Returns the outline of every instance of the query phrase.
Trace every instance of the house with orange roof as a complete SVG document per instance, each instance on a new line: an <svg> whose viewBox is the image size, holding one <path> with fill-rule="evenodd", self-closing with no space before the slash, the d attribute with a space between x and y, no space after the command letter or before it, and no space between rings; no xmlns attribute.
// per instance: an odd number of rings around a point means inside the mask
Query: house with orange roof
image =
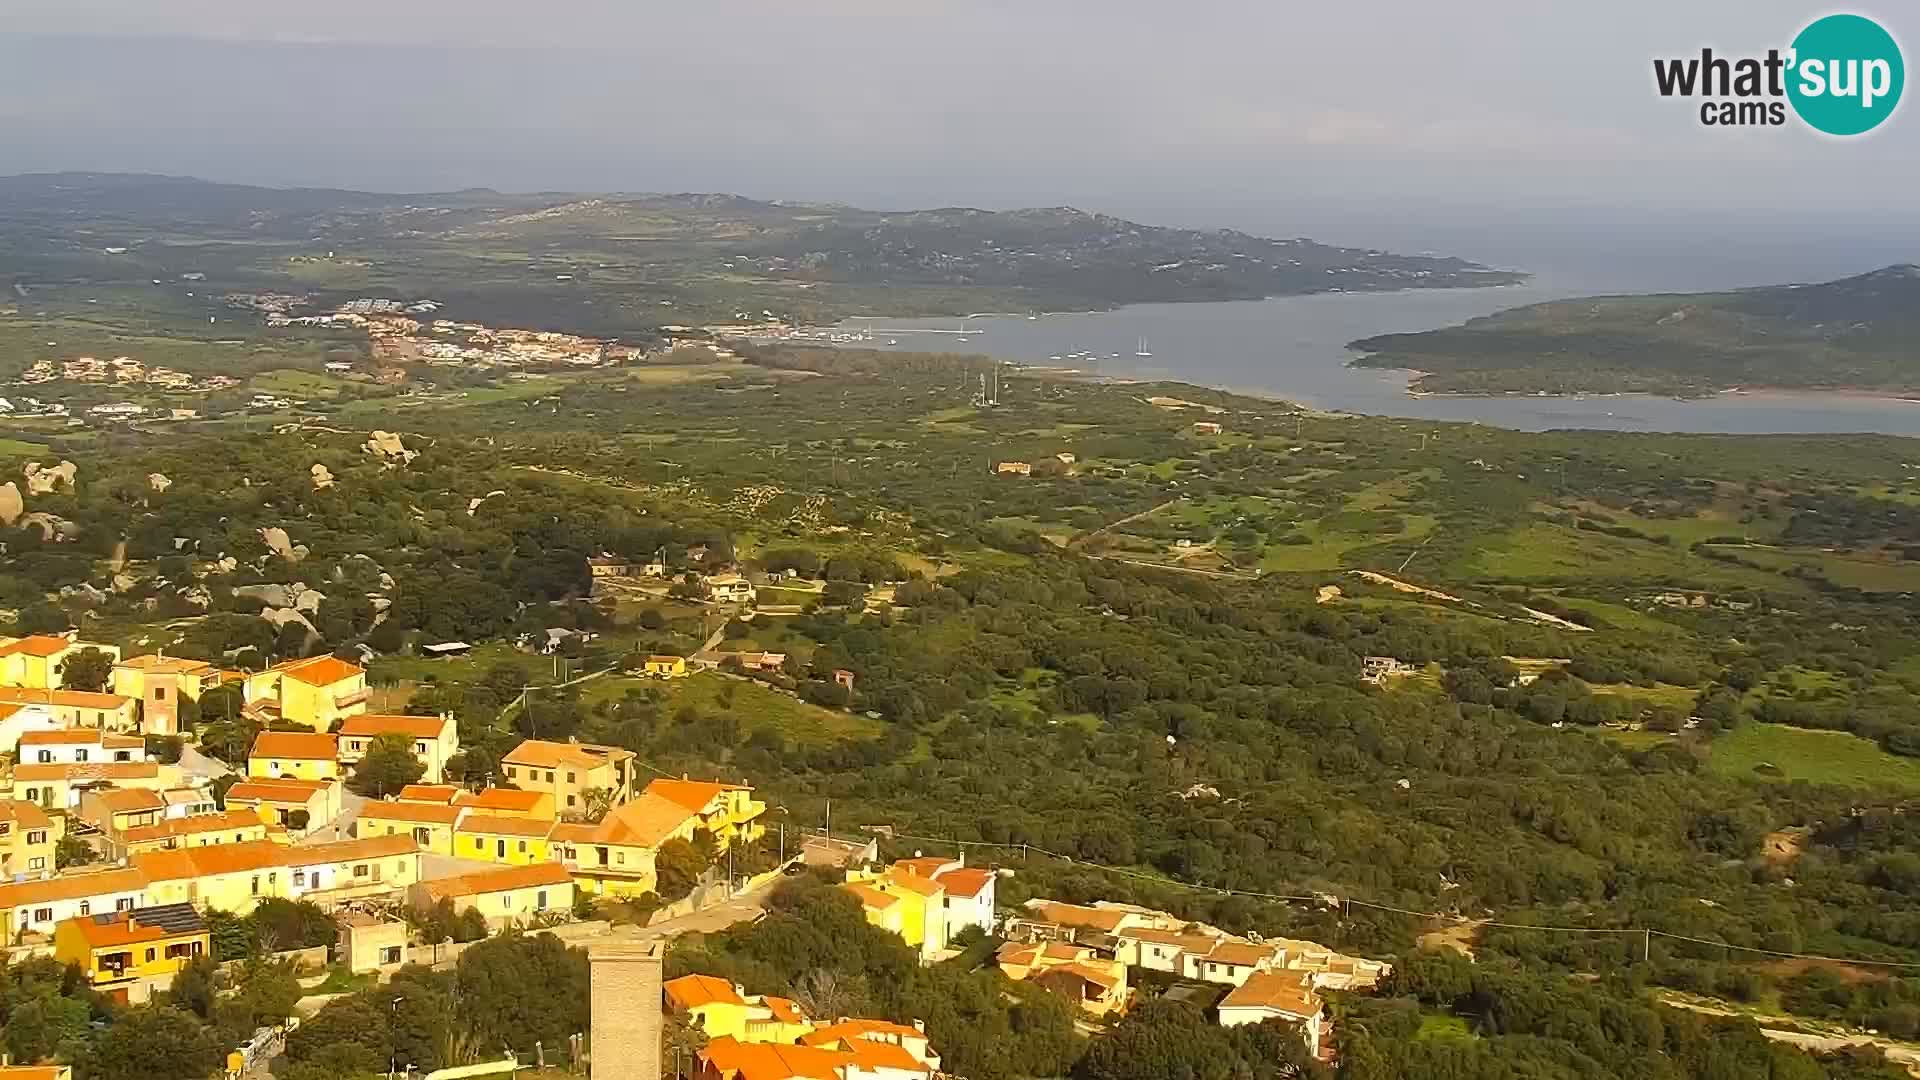
<svg viewBox="0 0 1920 1080"><path fill-rule="evenodd" d="M250 777L272 779L282 778L319 781L337 779L341 776L338 736L329 733L298 731L260 731L248 753L247 773Z"/></svg>
<svg viewBox="0 0 1920 1080"><path fill-rule="evenodd" d="M659 794L644 793L639 799L614 807L599 823L559 822L549 834L551 850L574 875L581 888L590 893L614 896L636 896L653 891L657 882L656 859L659 847L671 839L692 840L701 823L698 815L682 804Z"/></svg>
<svg viewBox="0 0 1920 1080"><path fill-rule="evenodd" d="M545 917L559 916L571 919L575 893L574 881L566 869L557 863L545 862L529 865L505 867L417 883L408 889L409 900L417 906L430 908L443 899L451 901L456 910L477 909L494 930L512 926L528 926Z"/></svg>
<svg viewBox="0 0 1920 1080"><path fill-rule="evenodd" d="M448 784L409 784L393 797L398 801L436 803L442 805L451 805L457 796L466 789L458 785Z"/></svg>
<svg viewBox="0 0 1920 1080"><path fill-rule="evenodd" d="M0 801L0 878L11 879L25 875L41 875L56 869L55 850L64 829L40 807L30 802L8 799Z"/></svg>
<svg viewBox="0 0 1920 1080"><path fill-rule="evenodd" d="M150 996L153 979L169 979L195 957L211 954L210 931L203 917L190 904L171 904L76 917L57 923L54 936L54 958L78 969L93 989L125 1001L141 1002Z"/></svg>
<svg viewBox="0 0 1920 1080"><path fill-rule="evenodd" d="M686 1017L709 1038L730 1037L746 1043L792 1043L811 1032L814 1026L797 1003L785 998L744 994L740 987L717 977L695 974L668 981L662 986L665 1003L670 1010Z"/></svg>
<svg viewBox="0 0 1920 1080"><path fill-rule="evenodd" d="M930 1072L939 1072L941 1059L931 1046L922 1023L905 1024L889 1021L858 1018L842 1018L832 1024L819 1027L798 1039L803 1045L855 1051L863 1044L895 1047L905 1052L917 1068Z"/></svg>
<svg viewBox="0 0 1920 1080"><path fill-rule="evenodd" d="M991 934L995 928L996 875L992 870L966 866L964 856L952 858L925 857L897 860L893 865L938 882L944 891L942 907L946 925L946 937L949 942L968 927L976 927L984 933Z"/></svg>
<svg viewBox="0 0 1920 1080"><path fill-rule="evenodd" d="M666 798L698 815L699 827L713 836L716 848L723 851L731 844L737 842L752 843L764 835L765 827L760 820L766 811L766 803L754 799L751 787L714 781L690 780L684 777L677 779L662 778L649 781L643 792Z"/></svg>
<svg viewBox="0 0 1920 1080"><path fill-rule="evenodd" d="M634 753L622 748L595 744L528 739L523 741L500 759L507 780L522 789L550 793L560 813L578 813L586 808L588 791L597 789L609 792L611 802L617 805L633 798Z"/></svg>
<svg viewBox="0 0 1920 1080"><path fill-rule="evenodd" d="M1097 1017L1123 1012L1131 1002L1126 964L1100 956L1092 947L1059 941L1041 941L1029 943L1010 942L1002 946L995 957L1001 972L1014 981L1032 980L1061 992L1077 1003L1082 1010Z"/></svg>
<svg viewBox="0 0 1920 1080"><path fill-rule="evenodd" d="M138 703L140 731L147 734L176 734L180 733L179 712L182 699L196 701L208 690L224 681L222 674L207 661L167 656L161 652L124 658L113 666L110 686L113 692Z"/></svg>
<svg viewBox="0 0 1920 1080"><path fill-rule="evenodd" d="M744 1042L729 1036L712 1039L698 1054L700 1063L699 1080L846 1080L846 1071L855 1059L848 1052L793 1045Z"/></svg>
<svg viewBox="0 0 1920 1080"><path fill-rule="evenodd" d="M478 792L456 789L450 801L477 812L551 822L556 819L555 804L551 794L543 791L489 787Z"/></svg>
<svg viewBox="0 0 1920 1080"><path fill-rule="evenodd" d="M457 729L452 712L435 716L364 714L348 717L339 728L339 760L343 765L352 766L362 759L375 739L383 735L400 735L410 740L415 755L423 764L422 780L430 784L438 784L444 779L446 761L459 752Z"/></svg>
<svg viewBox="0 0 1920 1080"><path fill-rule="evenodd" d="M46 764L74 764L92 762L142 762L148 760L143 737L116 734L96 728L70 728L50 731L32 731L21 735L16 753L16 761L23 763Z"/></svg>
<svg viewBox="0 0 1920 1080"><path fill-rule="evenodd" d="M554 821L478 811L470 807L460 807L466 811L455 825L453 853L458 857L515 865L546 863L552 860L550 835L555 827Z"/></svg>
<svg viewBox="0 0 1920 1080"><path fill-rule="evenodd" d="M369 696L364 668L329 655L284 662L246 677L243 692L248 709L258 714L298 723L317 732L327 732L337 720L364 713Z"/></svg>
<svg viewBox="0 0 1920 1080"><path fill-rule="evenodd" d="M121 653L117 646L81 641L72 636L41 634L20 638L0 637L0 686L45 690L62 688L64 663L74 654L87 650L97 650L117 662Z"/></svg>
<svg viewBox="0 0 1920 1080"><path fill-rule="evenodd" d="M0 1080L72 1080L72 1065L0 1065Z"/></svg>
<svg viewBox="0 0 1920 1080"><path fill-rule="evenodd" d="M362 806L351 827L354 836L360 838L392 836L407 836L427 853L453 856L455 844L455 826L466 812L462 807L419 802L370 801Z"/></svg>
<svg viewBox="0 0 1920 1080"><path fill-rule="evenodd" d="M0 915L11 933L51 934L59 921L99 913L131 910L145 902L146 876L136 868L103 868L63 871L49 878L0 884Z"/></svg>
<svg viewBox="0 0 1920 1080"><path fill-rule="evenodd" d="M265 824L283 827L295 835L301 835L329 824L340 815L342 806L341 782L302 780L282 777L273 779L248 779L235 784L226 791L225 804L229 809L244 808L255 812Z"/></svg>
<svg viewBox="0 0 1920 1080"><path fill-rule="evenodd" d="M284 862L289 846L262 839L251 841L152 851L132 856L129 864L147 878L146 900L153 904L187 903L203 909L216 908L238 914L248 914L263 898L287 898L288 876Z"/></svg>
<svg viewBox="0 0 1920 1080"><path fill-rule="evenodd" d="M58 727L69 728L87 727L118 732L134 732L139 730L137 700L116 694L60 689L0 687L0 708L7 706L31 706L42 710L53 719Z"/></svg>
<svg viewBox="0 0 1920 1080"><path fill-rule="evenodd" d="M284 865L292 872L287 884L289 899L308 899L325 906L348 900L400 896L421 878L421 848L408 836L388 836L285 847Z"/></svg>
<svg viewBox="0 0 1920 1080"><path fill-rule="evenodd" d="M930 963L948 948L947 926L944 888L937 880L918 874L911 866L897 863L885 870L848 872L845 887L860 901L870 923L897 934L919 952L923 963Z"/></svg>
<svg viewBox="0 0 1920 1080"><path fill-rule="evenodd" d="M1298 1025L1310 1055L1320 1057L1327 1022L1324 1002L1317 990L1311 973L1302 971L1261 971L1250 976L1222 999L1217 1008L1219 1024L1229 1027L1278 1019Z"/></svg>
<svg viewBox="0 0 1920 1080"><path fill-rule="evenodd" d="M149 852L222 843L237 843L267 839L286 840L286 831L277 828L270 832L268 827L252 809L233 808L217 813L166 819L149 825L122 830L107 841L108 857L116 859Z"/></svg>
<svg viewBox="0 0 1920 1080"><path fill-rule="evenodd" d="M139 788L160 791L178 786L182 775L179 767L153 761L58 764L19 764L13 770L13 797L36 803L47 809L76 810L86 792L105 787Z"/></svg>

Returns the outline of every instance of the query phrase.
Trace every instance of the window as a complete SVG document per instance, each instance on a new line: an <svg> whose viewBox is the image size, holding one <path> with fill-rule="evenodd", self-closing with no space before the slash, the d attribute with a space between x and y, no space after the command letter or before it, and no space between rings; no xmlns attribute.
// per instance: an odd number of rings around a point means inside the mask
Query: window
<svg viewBox="0 0 1920 1080"><path fill-rule="evenodd" d="M504 839L496 839L496 858L500 858L504 859L506 854L506 843Z"/></svg>
<svg viewBox="0 0 1920 1080"><path fill-rule="evenodd" d="M576 804L576 796L570 793L567 797L567 804L570 808Z"/></svg>
<svg viewBox="0 0 1920 1080"><path fill-rule="evenodd" d="M52 908L43 908L34 909L33 916L33 921L37 923L44 923L52 920Z"/></svg>
<svg viewBox="0 0 1920 1080"><path fill-rule="evenodd" d="M261 883L258 875L255 875L251 878L250 887L251 894L257 896L260 892L260 887Z"/></svg>
<svg viewBox="0 0 1920 1080"><path fill-rule="evenodd" d="M512 766L507 766L505 769L506 774L509 779L515 779L517 775L515 768Z"/></svg>
<svg viewBox="0 0 1920 1080"><path fill-rule="evenodd" d="M156 959L156 950L152 948L145 949L145 962L150 963Z"/></svg>
<svg viewBox="0 0 1920 1080"><path fill-rule="evenodd" d="M617 851L615 854L615 859L616 863L623 865L625 864L625 851Z"/></svg>
<svg viewBox="0 0 1920 1080"><path fill-rule="evenodd" d="M85 762L89 760L89 752L83 748L78 748L75 752L75 758L76 762Z"/></svg>
<svg viewBox="0 0 1920 1080"><path fill-rule="evenodd" d="M154 687L154 700L159 701L166 701L166 691L165 687Z"/></svg>
<svg viewBox="0 0 1920 1080"><path fill-rule="evenodd" d="M29 870L41 870L45 868L46 861L44 857L34 857L29 860Z"/></svg>
<svg viewBox="0 0 1920 1080"><path fill-rule="evenodd" d="M405 876L406 864L404 860L396 860L394 867L394 873L398 876Z"/></svg>
<svg viewBox="0 0 1920 1080"><path fill-rule="evenodd" d="M567 781L570 785L576 782L576 773L572 771L567 771Z"/></svg>
<svg viewBox="0 0 1920 1080"><path fill-rule="evenodd" d="M116 900L115 907L116 912L131 911L134 906L134 902L132 898L123 898Z"/></svg>
<svg viewBox="0 0 1920 1080"><path fill-rule="evenodd" d="M51 751L47 750L41 750L37 752L37 760L41 763L49 763L53 761L53 755Z"/></svg>
<svg viewBox="0 0 1920 1080"><path fill-rule="evenodd" d="M550 769L546 771L546 780L549 784L555 781L555 771Z"/></svg>
<svg viewBox="0 0 1920 1080"><path fill-rule="evenodd" d="M82 901L79 905L78 912L79 916L84 917L91 915L90 907L91 906L89 901Z"/></svg>
<svg viewBox="0 0 1920 1080"><path fill-rule="evenodd" d="M526 840L523 839L518 841L518 851L521 853L526 853L528 849L528 845Z"/></svg>
<svg viewBox="0 0 1920 1080"><path fill-rule="evenodd" d="M27 842L30 844L41 844L47 842L48 834L46 830L32 830L27 835Z"/></svg>
<svg viewBox="0 0 1920 1080"><path fill-rule="evenodd" d="M390 947L382 947L380 951L380 965L386 965L401 964L401 948L396 946Z"/></svg>
<svg viewBox="0 0 1920 1080"><path fill-rule="evenodd" d="M473 846L476 851L484 851L485 842L484 838L480 837L475 837L473 840Z"/></svg>
<svg viewBox="0 0 1920 1080"><path fill-rule="evenodd" d="M536 910L541 911L545 911L548 906L548 892L544 889L538 891L536 897Z"/></svg>
<svg viewBox="0 0 1920 1080"><path fill-rule="evenodd" d="M356 864L353 869L353 876L356 878L363 878L368 876L369 870L367 864Z"/></svg>
<svg viewBox="0 0 1920 1080"><path fill-rule="evenodd" d="M425 755L428 751L427 744L423 742L416 742L415 747L416 754Z"/></svg>
<svg viewBox="0 0 1920 1080"><path fill-rule="evenodd" d="M293 883L295 887L304 887L306 884L306 873L302 870L298 870L294 872Z"/></svg>
<svg viewBox="0 0 1920 1080"><path fill-rule="evenodd" d="M416 827L413 831L413 835L415 842L423 845L429 844L431 839L431 834L429 829L425 827Z"/></svg>

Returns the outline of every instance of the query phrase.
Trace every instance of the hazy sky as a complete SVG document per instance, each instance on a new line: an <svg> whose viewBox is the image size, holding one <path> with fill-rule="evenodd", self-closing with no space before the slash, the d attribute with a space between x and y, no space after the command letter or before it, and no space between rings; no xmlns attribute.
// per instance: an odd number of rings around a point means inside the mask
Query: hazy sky
<svg viewBox="0 0 1920 1080"><path fill-rule="evenodd" d="M1653 94L1652 56L1779 47L1826 5L1772 0L1610 0L1604 4L1520 0L1247 0L542 0L0 0L0 171L143 170L258 183L413 190L484 186L508 189L717 190L878 206L1072 204L1171 221L1265 226L1320 223L1735 219L1754 222L1920 222L1920 107L1910 100L1881 133L1849 141L1824 140L1800 128L1703 129L1690 105ZM1877 14L1916 52L1920 7L1883 0Z"/></svg>

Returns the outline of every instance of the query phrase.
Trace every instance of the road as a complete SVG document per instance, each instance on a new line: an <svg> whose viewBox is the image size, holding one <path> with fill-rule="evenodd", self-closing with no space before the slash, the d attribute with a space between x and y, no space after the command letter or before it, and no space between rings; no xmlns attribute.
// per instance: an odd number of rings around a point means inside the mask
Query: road
<svg viewBox="0 0 1920 1080"><path fill-rule="evenodd" d="M1175 506L1184 500L1184 495L1167 501L1150 509L1124 517L1069 541L1067 545L1069 549L1079 548L1098 536L1136 521L1146 518Z"/></svg>
<svg viewBox="0 0 1920 1080"><path fill-rule="evenodd" d="M1864 1033L1820 1034L1787 1028L1804 1027L1805 1018L1740 1012L1696 1001L1675 993L1665 993L1659 998L1663 1004L1695 1012L1718 1016L1751 1018L1760 1026L1761 1034L1771 1040L1790 1044L1810 1051L1829 1052L1853 1045L1869 1045L1882 1049L1889 1061L1904 1066L1911 1075L1920 1077L1920 1046L1876 1037Z"/></svg>

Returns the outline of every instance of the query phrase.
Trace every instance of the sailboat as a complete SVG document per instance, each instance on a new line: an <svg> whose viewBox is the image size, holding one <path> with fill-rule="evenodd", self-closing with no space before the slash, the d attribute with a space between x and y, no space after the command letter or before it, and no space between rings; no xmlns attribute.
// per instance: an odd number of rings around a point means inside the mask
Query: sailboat
<svg viewBox="0 0 1920 1080"><path fill-rule="evenodd" d="M1148 350L1146 338L1143 336L1138 339L1136 351L1134 355L1138 357L1151 357L1153 354Z"/></svg>

